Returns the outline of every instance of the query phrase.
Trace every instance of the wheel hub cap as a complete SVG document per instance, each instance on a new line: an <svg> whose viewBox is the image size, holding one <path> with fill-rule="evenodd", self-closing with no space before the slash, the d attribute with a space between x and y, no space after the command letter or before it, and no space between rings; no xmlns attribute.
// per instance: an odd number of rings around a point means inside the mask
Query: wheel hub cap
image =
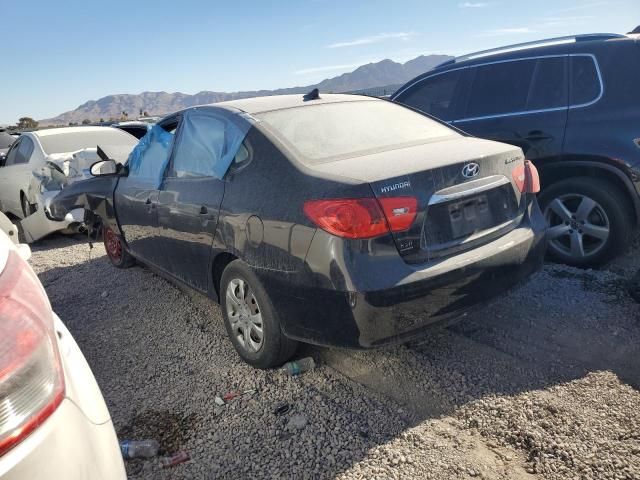
<svg viewBox="0 0 640 480"><path fill-rule="evenodd" d="M254 294L249 284L243 279L237 278L230 281L227 287L226 294L226 306L227 314L233 334L242 348L249 352L256 352L262 348L264 341L263 324L260 307Z"/></svg>

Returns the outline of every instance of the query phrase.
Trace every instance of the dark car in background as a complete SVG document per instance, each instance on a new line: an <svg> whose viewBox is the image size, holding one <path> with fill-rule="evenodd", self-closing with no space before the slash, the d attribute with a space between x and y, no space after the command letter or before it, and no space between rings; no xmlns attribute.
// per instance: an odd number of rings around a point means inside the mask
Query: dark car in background
<svg viewBox="0 0 640 480"><path fill-rule="evenodd" d="M16 141L16 137L15 137L4 131L0 131L0 167L4 166L5 161L6 159L6 155L8 151L12 144Z"/></svg>
<svg viewBox="0 0 640 480"><path fill-rule="evenodd" d="M526 157L538 166L543 188L539 200L548 224L549 255L558 261L577 266L598 265L610 259L627 246L640 216L640 44L637 35L594 34L551 39L475 53L451 60L410 81L396 92L392 99L445 121L475 136L509 143L521 147Z"/></svg>
<svg viewBox="0 0 640 480"><path fill-rule="evenodd" d="M107 159L91 167L97 178L72 185L55 198L50 207L54 217L81 205L101 220L107 254L116 267L128 267L138 260L176 282L220 301L227 331L239 355L250 364L264 368L280 364L292 355L298 341L347 347L370 347L409 339L430 324L453 317L509 289L541 266L545 248L544 221L534 196L539 187L536 171L517 147L470 137L412 110L389 101L350 95L303 96L276 96L233 101L188 109L164 118L145 135L123 167Z"/></svg>

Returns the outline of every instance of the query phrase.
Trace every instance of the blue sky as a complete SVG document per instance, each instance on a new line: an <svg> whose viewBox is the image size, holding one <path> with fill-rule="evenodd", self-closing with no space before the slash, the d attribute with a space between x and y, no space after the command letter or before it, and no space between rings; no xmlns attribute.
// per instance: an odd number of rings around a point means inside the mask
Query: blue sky
<svg viewBox="0 0 640 480"><path fill-rule="evenodd" d="M640 0L545 0L393 1L301 0L220 2L200 0L163 1L73 0L23 2L2 0L2 42L9 46L0 81L0 124L12 123L25 114L38 119L53 116L109 94L160 91L194 93L204 90L227 91L266 89L310 84L354 69L359 65L387 58L397 61L406 61L418 55L435 53L457 55L495 46L567 34L601 32L625 33L640 24Z"/></svg>

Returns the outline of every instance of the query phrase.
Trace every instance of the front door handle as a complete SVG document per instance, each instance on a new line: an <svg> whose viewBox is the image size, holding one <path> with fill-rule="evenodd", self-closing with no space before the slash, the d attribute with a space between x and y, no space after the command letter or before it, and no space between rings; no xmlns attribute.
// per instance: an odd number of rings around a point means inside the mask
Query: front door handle
<svg viewBox="0 0 640 480"><path fill-rule="evenodd" d="M202 206L200 207L200 211L199 213L203 215L208 214L208 210L206 206Z"/></svg>

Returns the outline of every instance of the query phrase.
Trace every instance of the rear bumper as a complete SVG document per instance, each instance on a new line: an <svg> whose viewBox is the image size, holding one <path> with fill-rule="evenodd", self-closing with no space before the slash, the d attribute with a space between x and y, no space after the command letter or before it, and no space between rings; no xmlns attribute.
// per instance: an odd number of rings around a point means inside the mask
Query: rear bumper
<svg viewBox="0 0 640 480"><path fill-rule="evenodd" d="M269 272L259 272L281 320L285 335L308 343L357 348L365 348L407 340L421 333L426 326L460 316L469 309L492 299L521 282L542 266L546 245L544 221L536 202L532 203L520 227L491 242L458 255L420 265L406 265L396 254L399 264L387 265L386 273L378 269L375 278L367 277L361 284L381 286L373 289L339 289L310 285L308 279L314 272L308 272L286 279ZM335 270L340 270L343 277L352 276L342 284L358 284L351 271L341 272L354 267L355 261L351 258L346 261L331 260L332 276L337 277ZM378 261L375 257L369 261Z"/></svg>

